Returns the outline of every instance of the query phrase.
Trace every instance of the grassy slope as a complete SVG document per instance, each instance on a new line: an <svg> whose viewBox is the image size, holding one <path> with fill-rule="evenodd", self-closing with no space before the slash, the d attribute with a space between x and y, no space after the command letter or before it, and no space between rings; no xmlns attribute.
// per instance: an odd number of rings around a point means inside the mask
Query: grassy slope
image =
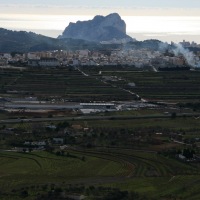
<svg viewBox="0 0 200 200"><path fill-rule="evenodd" d="M94 157L90 156L86 156L84 161L81 160L82 156L81 154L75 154L78 158L74 158L63 156L58 156L44 152L27 154L22 153L6 152L0 152L0 160L1 158L0 167L0 172L2 179L10 179L18 181L23 177L23 182L29 182L30 176L34 179L39 182L43 182L48 181L52 179L56 179L59 181L60 177L62 180L66 179L70 179L87 177L110 176L116 176L123 171L121 168L121 164L116 162L104 159Z"/></svg>
<svg viewBox="0 0 200 200"><path fill-rule="evenodd" d="M105 180L104 186L118 187L123 190L134 191L153 198L154 199L165 199L164 197L170 196L182 197L183 199L187 199L193 195L194 199L198 199L199 195L200 177L198 168L154 153L132 151L130 150L110 149L109 151L105 150L97 151L95 150L75 152L77 151L70 151L70 154L77 157L65 157L58 156L44 152L23 153L5 152L0 152L0 186L1 190L10 194L13 189L19 189L23 187L52 183L61 184L65 181L69 183L75 181L79 183L91 184L91 181L98 185ZM127 176L127 170L134 170L129 172L131 176ZM105 181L111 176L112 178L110 182ZM82 156L85 156L85 161L81 160ZM120 178L119 181L115 182L115 178ZM136 167L129 169L132 164Z"/></svg>

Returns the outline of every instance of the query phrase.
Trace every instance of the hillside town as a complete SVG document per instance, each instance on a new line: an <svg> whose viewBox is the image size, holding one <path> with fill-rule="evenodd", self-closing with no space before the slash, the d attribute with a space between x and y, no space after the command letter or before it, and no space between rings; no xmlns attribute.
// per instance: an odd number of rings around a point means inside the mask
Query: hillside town
<svg viewBox="0 0 200 200"><path fill-rule="evenodd" d="M174 67L199 66L200 51L195 53L195 54L184 48L186 44L190 43L183 41L177 49L171 50L161 48L157 50L153 50L145 48L137 49L125 49L105 50L101 50L89 51L88 49L82 50L73 51L69 50L45 51L39 52L17 53L0 53L0 66L9 65L21 66L40 67L50 67L73 66L117 66L122 65L126 66L143 67L150 66L156 69L159 67Z"/></svg>

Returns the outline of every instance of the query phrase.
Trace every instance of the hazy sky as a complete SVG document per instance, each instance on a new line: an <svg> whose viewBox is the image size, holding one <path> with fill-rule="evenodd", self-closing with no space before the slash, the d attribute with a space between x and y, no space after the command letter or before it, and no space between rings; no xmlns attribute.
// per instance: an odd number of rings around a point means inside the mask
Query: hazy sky
<svg viewBox="0 0 200 200"><path fill-rule="evenodd" d="M123 0L69 0L36 0L32 1L22 0L0 0L0 27L17 30L29 30L55 37L63 31L70 21L75 22L78 20L85 20L92 19L96 14L105 15L115 12L119 13L126 22L127 26L127 32L132 35L137 39L156 38L167 41L174 40L180 40L184 39L200 41L200 0Z"/></svg>
<svg viewBox="0 0 200 200"><path fill-rule="evenodd" d="M81 14L86 15L90 14L94 15L99 14L107 14L114 11L119 13L123 15L187 15L199 15L200 7L200 0L72 0L36 0L32 1L22 0L0 0L0 7L1 13L9 13L13 14L18 13L23 14L21 13L30 14L59 14L63 15L70 14L74 15Z"/></svg>

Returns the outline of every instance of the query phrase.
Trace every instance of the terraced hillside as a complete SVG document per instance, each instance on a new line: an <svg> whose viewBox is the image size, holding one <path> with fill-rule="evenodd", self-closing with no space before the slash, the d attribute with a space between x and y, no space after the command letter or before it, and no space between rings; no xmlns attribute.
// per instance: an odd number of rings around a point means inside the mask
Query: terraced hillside
<svg viewBox="0 0 200 200"><path fill-rule="evenodd" d="M122 177L129 173L129 168L122 162L118 159L110 159L100 156L93 156L82 154L84 153L69 152L63 156L57 156L53 154L42 152L25 153L5 152L0 152L0 188L4 190L21 187L23 186L37 184L50 183L66 181L77 179L79 180L91 178L114 177Z"/></svg>
<svg viewBox="0 0 200 200"><path fill-rule="evenodd" d="M21 70L17 69L2 69L0 72L0 96L11 96L34 95L39 97L43 99L51 97L63 98L67 98L69 100L81 100L85 101L98 100L125 100L133 98L132 95L124 91L120 91L116 88L111 87L109 84L104 83L97 79L93 77L88 76L84 76L80 71L69 69L32 69L28 68Z"/></svg>
<svg viewBox="0 0 200 200"><path fill-rule="evenodd" d="M129 175L123 182L119 181L114 183L105 183L100 185L118 188L125 190L137 192L146 196L146 199L198 199L200 196L198 188L200 185L200 174L199 165L191 164L184 163L171 158L165 157L154 152L146 151L136 151L129 149L116 149L118 148L110 149L111 148L103 149L100 148L96 151L81 151L87 155L105 156L120 159L129 164L129 166L134 166L131 171Z"/></svg>
<svg viewBox="0 0 200 200"><path fill-rule="evenodd" d="M146 99L153 100L177 101L180 102L192 100L198 100L200 97L200 71L189 71L157 72L127 71L121 69L118 71L113 69L111 70L104 68L95 68L82 68L83 71L91 76L86 76L77 70L69 69L27 69L29 68L21 70L17 69L4 69L0 70L0 92L1 96L9 96L11 91L17 91L15 95L34 95L42 98L55 97L64 97L70 100L81 100L85 101L98 100L130 100L135 99L133 95L127 91L135 93ZM110 76L116 77L114 81L104 81L104 77L108 77ZM135 87L130 87L128 83L135 83Z"/></svg>
<svg viewBox="0 0 200 200"><path fill-rule="evenodd" d="M183 71L161 72L138 71L130 70L126 71L126 69L112 69L114 68L109 69L110 68L105 68L89 69L90 68L82 69L86 72L94 76L98 76L100 78L107 76L111 76L115 77L115 81L109 82L118 87L124 88L138 94L143 98L151 100L163 100L167 101L172 100L179 101L198 100L200 97L200 71ZM134 83L135 87L128 86L128 83Z"/></svg>

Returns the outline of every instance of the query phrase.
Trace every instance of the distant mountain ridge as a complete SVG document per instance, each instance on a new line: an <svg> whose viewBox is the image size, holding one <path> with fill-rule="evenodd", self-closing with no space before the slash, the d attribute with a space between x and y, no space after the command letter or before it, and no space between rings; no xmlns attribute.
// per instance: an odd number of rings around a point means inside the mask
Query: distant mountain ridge
<svg viewBox="0 0 200 200"><path fill-rule="evenodd" d="M45 36L31 32L19 31L13 31L1 28L0 29L0 52L4 53L19 52L28 52L41 51L64 50L82 50L80 49L96 50L117 49L122 48L124 44L101 44L98 42L94 42L78 39L65 38L61 39L57 39ZM147 40L142 42L136 41L129 42L126 44L126 48L134 49L143 48L148 48L154 50L160 49L159 48L161 43L163 42L156 40Z"/></svg>
<svg viewBox="0 0 200 200"><path fill-rule="evenodd" d="M31 32L21 31L14 31L0 28L0 52L4 53L19 52L30 52L41 51L64 50L79 50L84 49L93 50L120 49L125 47L130 49L147 48L154 50L158 50L163 42L156 40L147 40L142 42L134 40L126 34L126 25L125 23L118 14L114 13L107 16L95 16L93 20L91 20L84 22L70 23L72 24L67 27L71 27L70 30L74 30L72 32L66 28L62 35L58 38L53 38ZM65 38L67 37L64 33L70 32L72 33L74 32L74 37L70 38L71 37ZM80 26L82 30L77 32L77 26ZM81 35L82 38L76 38ZM106 41L104 43L98 41ZM78 36L75 34L80 34ZM125 43L122 41L127 41Z"/></svg>
<svg viewBox="0 0 200 200"><path fill-rule="evenodd" d="M84 21L79 21L75 23L71 23L67 26L62 35L57 38L66 38L81 39L91 41L101 42L102 41L110 41L114 39L120 40L123 39L127 39L131 40L132 38L126 34L126 24L117 13L113 13L108 15L104 17L99 15L95 16L92 20Z"/></svg>
<svg viewBox="0 0 200 200"><path fill-rule="evenodd" d="M45 36L31 32L21 31L14 31L1 28L0 29L0 52L8 53L11 52L28 52L41 51L62 50L66 50L87 49L94 48L98 45L96 43L75 39L57 39Z"/></svg>
<svg viewBox="0 0 200 200"><path fill-rule="evenodd" d="M57 44L55 39L41 35L35 34L37 33L22 31L13 31L1 28L0 29L0 51L3 52L11 52L18 51L22 52L31 51L39 49L43 50L44 49L50 50L56 48Z"/></svg>

